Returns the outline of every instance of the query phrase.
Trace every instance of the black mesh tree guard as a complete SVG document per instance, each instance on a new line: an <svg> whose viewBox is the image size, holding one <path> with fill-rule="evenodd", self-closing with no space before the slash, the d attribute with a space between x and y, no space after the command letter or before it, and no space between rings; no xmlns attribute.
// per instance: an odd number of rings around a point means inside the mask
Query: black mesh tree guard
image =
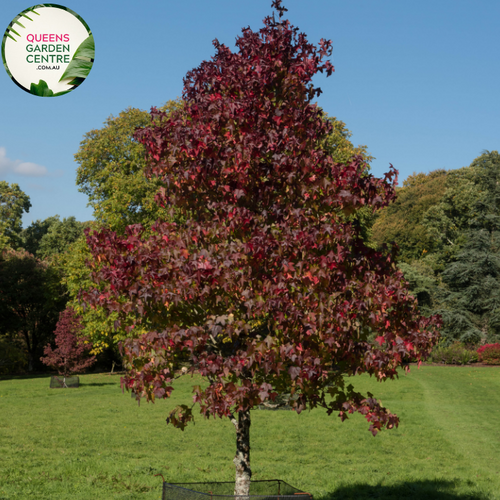
<svg viewBox="0 0 500 500"><path fill-rule="evenodd" d="M163 482L163 493L162 500L201 500L234 499L279 500L313 500L313 496L296 488L281 480L263 480L259 481L251 481L250 486L250 494L242 496L234 495L234 482L209 482L187 483L173 483Z"/></svg>
<svg viewBox="0 0 500 500"><path fill-rule="evenodd" d="M50 383L50 388L79 388L79 376L52 376Z"/></svg>
<svg viewBox="0 0 500 500"><path fill-rule="evenodd" d="M274 401L269 400L263 403L259 404L256 408L260 410L292 410L291 402L292 402L298 398L298 394L292 395L288 393L284 393L282 394L278 394Z"/></svg>

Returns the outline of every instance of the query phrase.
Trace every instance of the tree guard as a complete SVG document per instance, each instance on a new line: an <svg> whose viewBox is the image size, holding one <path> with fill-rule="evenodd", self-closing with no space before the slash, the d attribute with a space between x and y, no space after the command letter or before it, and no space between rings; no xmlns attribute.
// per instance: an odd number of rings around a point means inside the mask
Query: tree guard
<svg viewBox="0 0 500 500"><path fill-rule="evenodd" d="M50 388L79 388L79 376L52 376L50 383Z"/></svg>
<svg viewBox="0 0 500 500"><path fill-rule="evenodd" d="M162 500L197 500L236 499L240 500L247 499L272 500L313 500L313 496L294 487L284 481L277 479L269 480L251 481L249 495L234 495L233 491L234 487L234 482L209 482L187 483L173 483L163 482L163 491Z"/></svg>

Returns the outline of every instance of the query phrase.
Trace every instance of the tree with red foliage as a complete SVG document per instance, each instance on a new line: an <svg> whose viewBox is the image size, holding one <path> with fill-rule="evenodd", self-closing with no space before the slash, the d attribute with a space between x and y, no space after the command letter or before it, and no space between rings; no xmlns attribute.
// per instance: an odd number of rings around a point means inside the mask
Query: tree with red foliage
<svg viewBox="0 0 500 500"><path fill-rule="evenodd" d="M136 310L136 319L125 325L132 337L123 346L127 373L121 384L150 401L171 396L176 363L180 357L190 363L189 373L201 373L209 385L193 387L194 399L204 416L228 417L236 427L236 473L235 494L248 495L251 475L249 434L251 409L286 392L292 393L291 404L296 412L320 407L344 420L353 412L361 412L369 422L372 433L398 425L398 419L369 394L361 395L344 378L366 372L382 381L397 377L398 366L407 369L410 360L424 360L437 340L438 317L420 318L415 301L394 262L396 249L379 252L365 246L357 223L345 217L365 205L376 211L396 198L392 180L398 174L392 167L383 180L366 174L367 166L359 156L347 164L336 164L321 146L331 129L320 108L311 101L322 92L310 83L316 72L332 73L334 67L324 58L331 54L331 42L322 40L317 48L283 18L281 0L273 1L280 18L268 17L259 33L244 28L235 52L215 41L216 55L186 75L183 97L185 108L167 117L153 108L151 126L137 132L136 137L146 146L149 159L148 175L161 177L163 184L156 201L176 213L178 223L157 221L148 237L141 225L128 226L125 238L107 230L86 233L94 258L90 265L96 290L82 294L86 303L119 312L125 323L128 312ZM172 410L167 421L182 429L193 418L192 407L181 405ZM149 326L148 334L133 335L144 328L146 321Z"/></svg>
<svg viewBox="0 0 500 500"><path fill-rule="evenodd" d="M44 350L45 357L40 358L44 364L56 369L60 375L64 376L64 387L65 385L65 379L68 375L81 373L94 364L96 360L95 356L88 356L88 351L92 350L92 344L87 342L85 338L79 336L83 328L80 317L75 312L72 308L68 308L60 313L59 320L56 327L55 334L55 342L57 346L54 350L49 343Z"/></svg>

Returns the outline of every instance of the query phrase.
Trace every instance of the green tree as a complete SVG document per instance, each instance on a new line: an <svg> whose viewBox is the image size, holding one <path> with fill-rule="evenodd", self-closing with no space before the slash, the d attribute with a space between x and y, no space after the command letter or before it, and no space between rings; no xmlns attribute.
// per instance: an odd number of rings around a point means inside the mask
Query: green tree
<svg viewBox="0 0 500 500"><path fill-rule="evenodd" d="M438 298L440 289L444 287L441 277L435 273L433 265L429 263L429 259L414 259L410 264L405 262L400 262L398 265L408 283L409 288L411 292L418 301L419 309L423 315L428 316L435 314L435 309L440 307L441 303Z"/></svg>
<svg viewBox="0 0 500 500"><path fill-rule="evenodd" d="M378 247L396 242L399 247L398 260L408 264L428 253L432 253L435 246L434 236L430 234L427 227L423 222L428 211L440 202L445 192L445 181L447 177L447 171L440 169L427 174L419 173L414 173L405 180L402 187L396 189L397 197L394 203L385 208L378 213L373 228L373 238Z"/></svg>
<svg viewBox="0 0 500 500"><path fill-rule="evenodd" d="M394 204L383 210L373 226L374 237L379 245L394 241L400 246L399 265L409 283L410 289L418 300L421 312L427 315L438 313L442 315L444 323L443 336L448 343L457 340L473 343L486 339L494 341L499 333L498 277L496 268L498 257L498 231L500 227L500 154L496 151L485 151L467 167L446 172L441 170L425 174L414 174L406 180L403 187L397 190L398 198Z"/></svg>
<svg viewBox="0 0 500 500"><path fill-rule="evenodd" d="M115 329L115 323L118 317L116 312L110 314L102 308L86 308L80 301L80 293L95 286L91 278L87 264L93 258L86 241L86 237L82 236L71 245L67 251L58 257L57 263L63 273L62 283L68 290L68 303L82 319L83 329L82 334L90 339L93 345L93 354L100 354L106 351L116 350L118 342L128 336L127 332L121 328ZM89 229L93 231L100 226L94 222L89 224Z"/></svg>
<svg viewBox="0 0 500 500"><path fill-rule="evenodd" d="M61 276L59 271L53 266L36 258L24 250L15 251L8 249L1 254L0 261L0 326L2 336L12 342L21 341L28 358L28 370L32 370L39 366L39 360L43 350L43 346L52 339L59 312L64 309L66 301L65 290L61 283Z"/></svg>
<svg viewBox="0 0 500 500"><path fill-rule="evenodd" d="M44 220L39 219L31 223L28 227L23 229L21 233L21 237L22 247L29 253L35 256L38 254L40 243L52 224L59 220L59 215L49 217Z"/></svg>
<svg viewBox="0 0 500 500"><path fill-rule="evenodd" d="M492 187L496 185L498 173L498 152L485 152L473 161L470 166L448 172L445 183L445 191L440 201L428 209L423 218L422 223L425 227L429 236L434 242L434 252L439 255L439 259L441 263L441 270L448 264L454 261L466 242L471 222L476 215L478 203L489 203L488 199L493 195Z"/></svg>
<svg viewBox="0 0 500 500"><path fill-rule="evenodd" d="M484 229L471 231L468 240L457 257L456 261L448 265L443 274L443 279L450 289L444 293L443 308L437 311L443 316L443 337L449 342L456 340L476 345L481 340L496 342L500 339L500 233L498 229L491 232Z"/></svg>
<svg viewBox="0 0 500 500"><path fill-rule="evenodd" d="M441 272L448 263L453 262L465 243L470 221L473 216L473 208L476 202L484 197L485 192L478 183L476 168L472 166L466 167L448 172L445 183L445 191L440 201L428 209L423 218L422 223L426 229L428 236L434 243L432 249L438 256L439 268Z"/></svg>
<svg viewBox="0 0 500 500"><path fill-rule="evenodd" d="M89 225L93 230L102 227L107 227L120 234L124 233L127 226L140 223L149 229L157 219L169 217L168 211L155 202L155 196L161 184L158 179L150 179L145 176L146 162L146 151L143 145L134 138L135 131L151 124L151 116L148 112L133 108L127 108L116 117L110 116L104 123L102 128L92 130L85 134L75 158L78 163L76 182L80 191L88 196L95 220ZM113 328L118 315L108 313L101 308L89 309L83 307L79 299L80 292L88 289L92 284L86 264L92 257L84 237L80 237L71 246L69 251L61 255L58 260L64 272L63 282L69 293L69 304L81 316L84 327L83 334L89 337L93 344L95 354L116 348L119 341L127 337L125 330ZM182 109L183 103L178 100L168 102L160 108L167 113Z"/></svg>
<svg viewBox="0 0 500 500"><path fill-rule="evenodd" d="M89 204L94 210L94 217L97 222L122 234L128 225L139 223L149 227L160 217L165 217L165 210L153 201L160 186L159 180L147 178L144 174L146 164L144 146L133 138L135 131L150 124L151 118L148 112L133 108L128 108L120 113L117 117L111 116L106 120L103 127L86 133L78 151L75 155L75 160L79 163L76 182L80 191L89 197ZM161 108L168 113L183 106L180 101L170 101Z"/></svg>
<svg viewBox="0 0 500 500"><path fill-rule="evenodd" d="M355 147L350 140L352 133L347 127L345 123L335 117L329 117L325 112L323 118L331 127L330 131L326 137L321 141L321 146L331 157L334 162L348 165L356 156L360 156L363 161L364 169L363 176L368 176L370 172L369 163L375 158L369 154L366 145L359 145ZM376 244L373 240L373 227L376 217L375 213L369 206L362 206L354 210L352 214L340 214L343 220L359 227L359 234L368 246L375 248Z"/></svg>
<svg viewBox="0 0 500 500"><path fill-rule="evenodd" d="M27 357L23 351L22 346L20 346L8 339L0 333L0 375L3 375L23 371L27 364Z"/></svg>
<svg viewBox="0 0 500 500"><path fill-rule="evenodd" d="M366 145L359 145L355 147L350 140L352 133L347 127L345 123L335 117L331 117L324 113L322 118L331 125L330 133L321 141L321 147L330 154L333 160L338 163L347 164L352 161L353 157L357 155L362 156L366 170L367 175L369 172L369 163L375 158L368 153L368 149Z"/></svg>
<svg viewBox="0 0 500 500"><path fill-rule="evenodd" d="M24 212L28 213L31 207L30 198L20 188L18 184L13 184L9 185L6 181L0 181L0 252L4 249L8 247L16 249L21 245L22 217Z"/></svg>
<svg viewBox="0 0 500 500"><path fill-rule="evenodd" d="M42 259L54 256L66 252L69 248L78 238L83 236L83 230L90 224L80 222L73 216L60 220L59 214L43 220L37 220L21 232L22 247L30 253Z"/></svg>
<svg viewBox="0 0 500 500"><path fill-rule="evenodd" d="M473 192L478 193L475 199L470 198L470 205L454 212L449 211L446 216L454 215L457 229L462 229L458 236L465 242L453 261L449 263L442 274L443 280L450 289L443 292L443 307L440 311L444 321L443 336L450 341L456 339L470 343L476 343L481 340L496 341L500 338L500 155L494 151L484 153L471 164L468 174L472 177L473 187L469 189L466 198ZM459 220L467 215L466 220Z"/></svg>

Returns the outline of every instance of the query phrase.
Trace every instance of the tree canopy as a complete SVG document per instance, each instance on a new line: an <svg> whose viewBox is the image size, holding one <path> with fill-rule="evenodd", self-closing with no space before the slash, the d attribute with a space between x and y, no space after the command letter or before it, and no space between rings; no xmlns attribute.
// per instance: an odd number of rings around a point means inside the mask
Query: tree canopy
<svg viewBox="0 0 500 500"><path fill-rule="evenodd" d="M9 185L6 181L0 181L0 252L5 248L17 249L21 244L21 239L20 235L22 231L22 216L24 212L28 213L31 207L30 198L20 188L18 184L13 184Z"/></svg>
<svg viewBox="0 0 500 500"><path fill-rule="evenodd" d="M500 309L498 294L500 289L497 265L499 259L498 232L500 228L500 195L498 189L500 173L500 154L496 151L485 151L467 167L448 171L440 170L426 174L414 174L406 180L403 187L397 190L398 198L395 203L382 210L373 227L373 236L379 245L396 242L400 249L398 264L409 284L411 291L418 299L421 312L430 315L438 313L443 317L442 342L449 343L457 340L470 344L487 341L496 342L500 333L498 317Z"/></svg>
<svg viewBox="0 0 500 500"><path fill-rule="evenodd" d="M133 138L136 130L150 124L150 116L148 112L133 108L128 108L115 117L110 115L101 129L95 129L86 133L75 156L75 160L79 163L76 182L80 191L89 197L89 205L93 208L95 221L123 234L127 225L141 223L147 227L151 225L159 218L165 216L164 210L153 201L160 184L157 179L149 179L144 175L145 165L145 150L143 145ZM168 113L183 107L181 101L170 101L160 108Z"/></svg>
<svg viewBox="0 0 500 500"><path fill-rule="evenodd" d="M484 153L473 161L468 172L474 183L466 193L457 193L455 197L462 200L467 197L471 205L463 205L463 209L452 212L443 210L441 214L450 221L453 216L456 222L453 227L458 234L454 241L463 241L453 260L449 262L442 274L443 280L448 286L447 290L441 292L443 297L442 312L444 323L443 334L445 338L460 340L467 343L477 343L481 341L500 341L500 189L499 185L500 173L500 155L494 151ZM470 193L476 191L476 197L470 197Z"/></svg>
<svg viewBox="0 0 500 500"><path fill-rule="evenodd" d="M294 394L293 409L298 412L319 406L345 420L355 410L367 417L372 432L397 425L398 419L370 395L360 395L344 377L366 372L382 380L397 377L397 370L413 359L424 359L437 339L437 318L421 318L390 252L378 252L364 244L360 226L345 218L363 206L373 211L388 205L394 198L394 168L381 180L367 173L367 166L360 155L346 163L335 163L324 144L333 129L313 100L321 93L310 81L317 72L332 73L330 41L321 40L318 48L308 42L306 36L281 18L284 10L279 0L272 2L281 19L266 18L259 33L246 28L238 39L236 52L214 40L215 56L187 74L183 94L184 108L169 115L153 108L151 125L135 134L148 153L147 175L162 182L155 200L168 211L182 215L178 222L158 220L148 232L141 224L127 227L124 235L104 229L86 234L93 257L90 265L97 288L82 294L87 303L118 314L117 323L132 333L143 325L143 317L152 321L148 333L125 341L124 352L128 372L123 384L149 400L170 397L177 360L188 360L190 374L197 370L206 380L206 386L194 386L194 398L204 416L229 417L235 426L237 447L235 494L247 494L251 475L249 448L250 409L286 391ZM192 408L182 405L172 410L168 420L182 429L192 418Z"/></svg>
<svg viewBox="0 0 500 500"><path fill-rule="evenodd" d="M435 248L435 238L429 234L428 229L424 222L424 218L430 209L438 204L443 197L446 188L445 183L447 174L446 170L436 170L428 174L414 173L405 180L402 187L396 190L397 196L394 202L382 210L378 212L372 230L373 238L380 248L383 244L391 244L396 241L399 248L398 258L402 262L409 263L413 260L421 257Z"/></svg>
<svg viewBox="0 0 500 500"><path fill-rule="evenodd" d="M0 327L2 336L12 342L20 341L28 356L28 367L30 371L36 368L42 353L43 346L52 339L59 312L64 309L66 301L64 288L61 284L61 274L56 268L24 251L5 250L0 256Z"/></svg>
<svg viewBox="0 0 500 500"><path fill-rule="evenodd" d="M61 312L55 330L55 343L58 347L54 348L49 344L45 347L44 352L45 356L40 359L44 364L56 369L60 375L66 376L83 372L94 364L96 360L95 356L89 356L88 353L92 348L92 344L86 338L82 336L82 328L81 319L70 306Z"/></svg>
<svg viewBox="0 0 500 500"><path fill-rule="evenodd" d="M104 226L122 235L128 225L139 223L148 230L159 219L177 220L179 212L170 212L155 202L155 196L162 183L160 178L146 176L147 162L145 146L134 138L135 131L151 124L151 116L148 112L128 107L116 117L110 115L101 129L91 131L85 134L75 158L79 165L77 171L77 183L79 190L89 196L89 204L93 207L95 220L93 228ZM84 237L60 259L65 271L64 281L69 291L71 306L83 317L84 333L92 339L95 353L108 348L129 335L122 327L114 332L112 326L117 318L114 312L108 317L102 308L88 309L84 311L78 299L78 292L89 287L91 283L85 261L92 258ZM368 162L374 158L368 154L366 146L354 146L350 140L352 134L342 121L324 114L321 118L331 125L328 135L323 139L322 146L336 162L350 163L355 155L361 155L366 162L363 167L369 172ZM347 218L360 225L364 236L368 239L372 221L372 211L367 207L362 207ZM168 102L159 108L168 115L174 111L184 109L182 100ZM41 224L29 229L34 232Z"/></svg>
<svg viewBox="0 0 500 500"><path fill-rule="evenodd" d="M80 222L73 216L60 220L59 214L43 220L37 220L21 232L21 245L25 250L39 258L44 259L62 254L67 251L72 244L79 238L83 236L83 229L90 223L84 223Z"/></svg>

